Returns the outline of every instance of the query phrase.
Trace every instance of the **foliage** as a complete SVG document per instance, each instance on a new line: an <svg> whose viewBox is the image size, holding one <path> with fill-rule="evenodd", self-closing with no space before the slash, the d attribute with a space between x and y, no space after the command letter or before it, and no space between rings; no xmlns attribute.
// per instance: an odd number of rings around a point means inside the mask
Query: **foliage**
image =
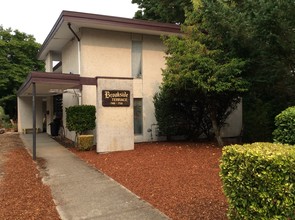
<svg viewBox="0 0 295 220"><path fill-rule="evenodd" d="M295 107L289 107L283 111L275 117L275 122L276 128L273 133L274 137L274 141L277 142L286 144L290 144L294 145L295 143Z"/></svg>
<svg viewBox="0 0 295 220"><path fill-rule="evenodd" d="M217 24L224 23L228 25L232 31L225 30L224 33L232 35L228 45L233 48L236 54L240 57L248 60L247 72L246 76L251 85L249 92L244 98L244 112L245 132L248 141L254 141L271 140L274 127L274 117L287 107L295 104L295 80L294 76L295 66L295 14L293 9L295 8L295 0L289 0L284 1L276 0L272 1L264 0L257 1L247 0L233 0L227 1L227 5L230 10L226 19L222 19L211 15L211 19L218 19ZM220 11L216 5L211 11L212 15Z"/></svg>
<svg viewBox="0 0 295 220"><path fill-rule="evenodd" d="M9 120L9 116L5 114L3 107L0 106L0 128L6 127L4 128L6 128L10 125Z"/></svg>
<svg viewBox="0 0 295 220"><path fill-rule="evenodd" d="M192 9L192 4L191 0L164 0L160 1L154 0L132 0L133 5L134 4L138 4L138 6L139 10L135 13L135 18L145 20L153 20L162 22L173 23L183 23L185 19L185 12L186 10L191 11Z"/></svg>
<svg viewBox="0 0 295 220"><path fill-rule="evenodd" d="M81 151L88 151L92 149L93 148L93 144L94 136L92 135L80 135L79 134L78 139L77 143L78 141L77 149Z"/></svg>
<svg viewBox="0 0 295 220"><path fill-rule="evenodd" d="M87 131L89 130L93 130L95 128L96 124L95 122L96 118L96 110L95 106L89 105L80 105L78 106L71 106L67 108L66 109L66 126L69 130L70 131L75 131L77 135L78 134L82 134Z"/></svg>
<svg viewBox="0 0 295 220"><path fill-rule="evenodd" d="M212 52L219 51L221 60L224 54L225 57L224 63L229 62L231 58L247 61L243 68L243 79L249 82L248 92L243 95L243 108L244 134L247 141L270 141L272 138L272 132L275 128L274 123L274 117L287 107L295 105L295 79L294 75L295 69L295 15L294 11L295 5L295 0L276 0L272 1L264 0L255 1L249 0L193 0L194 5L193 16L187 13L186 21L187 33L191 32L197 36L199 42L207 47L203 47L204 53L207 50ZM165 3L139 0L132 3L138 3L141 10L140 15L148 17L144 19L156 20L159 18L152 13L160 10ZM183 53L190 47L189 42L183 44ZM184 59L180 59L175 65L181 64ZM194 59L195 57L187 55L187 58ZM177 19L170 19L170 22L175 22ZM196 29L191 24L199 25ZM192 47L189 54L196 48ZM167 15L162 11L163 17ZM193 12L190 8L187 12ZM208 66L212 64L209 61ZM194 67L193 63L190 68ZM168 5L164 6L168 9Z"/></svg>
<svg viewBox="0 0 295 220"><path fill-rule="evenodd" d="M238 0L229 0L231 1L219 0L215 1L209 0L200 0L204 6L207 21L207 25L214 28L214 32L210 27L210 34L220 39L226 52L247 61L243 76L250 84L248 92L244 94L243 99L244 134L247 141L270 141L272 138L272 132L274 129L274 117L287 107L295 105L295 79L294 75L295 69L295 15L293 11L295 7L295 2L291 0L282 1L278 0L271 1L265 0L258 1L246 0L242 1ZM204 31L209 30L203 28Z"/></svg>
<svg viewBox="0 0 295 220"><path fill-rule="evenodd" d="M7 114L12 118L16 118L16 93L18 89L24 81L30 71L39 71L44 70L44 63L37 60L37 54L40 47L40 44L37 43L32 35L28 35L17 30L5 29L0 25L0 104L4 109Z"/></svg>
<svg viewBox="0 0 295 220"><path fill-rule="evenodd" d="M295 162L295 148L291 146L281 144L263 143L258 143L243 145L235 145L224 147L220 166L221 170L220 174L222 179L224 192L229 202L229 215L230 219L295 219L295 189L294 185L295 179L295 172L294 168Z"/></svg>
<svg viewBox="0 0 295 220"><path fill-rule="evenodd" d="M247 62L234 56L231 53L224 45L223 36L219 35L216 28L208 22L210 16L207 12L207 5L205 4L197 8L194 12L190 14L182 28L184 35L180 38L174 36L164 39L164 42L167 47L167 67L163 72L163 76L162 91L186 91L185 94L191 94L192 101L202 100L206 114L210 118L216 139L220 145L223 145L220 134L220 130L224 124L226 119L235 108L240 101L241 95L247 91L248 83L242 78L243 68Z"/></svg>
<svg viewBox="0 0 295 220"><path fill-rule="evenodd" d="M248 142L265 141L271 142L273 137L269 135L274 131L274 125L273 121L275 116L275 112L271 110L274 109L273 103L267 102L262 100L256 96L252 96L251 94L248 94L243 97L243 118L244 126L243 139Z"/></svg>
<svg viewBox="0 0 295 220"><path fill-rule="evenodd" d="M195 100L191 93L184 90L180 92L174 90L166 91L162 90L154 96L155 114L156 119L158 123L160 134L165 135L169 138L173 136L181 135L186 137L188 139L196 139L202 135L204 135L208 138L210 138L211 134L210 130L212 126L210 120L205 113L204 104L203 106L202 100Z"/></svg>

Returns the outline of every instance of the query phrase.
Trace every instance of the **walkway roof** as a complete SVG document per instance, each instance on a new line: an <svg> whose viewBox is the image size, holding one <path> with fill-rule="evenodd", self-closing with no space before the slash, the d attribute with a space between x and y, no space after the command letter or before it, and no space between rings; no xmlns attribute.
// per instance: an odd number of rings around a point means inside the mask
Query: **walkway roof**
<svg viewBox="0 0 295 220"><path fill-rule="evenodd" d="M56 95L62 93L67 89L80 89L82 85L96 85L96 82L95 78L81 77L79 76L81 75L73 74L56 73L50 72L33 72L28 75L26 80L20 88L16 94L21 97L24 96L33 96L33 83L37 84L36 85L36 96L49 96Z"/></svg>

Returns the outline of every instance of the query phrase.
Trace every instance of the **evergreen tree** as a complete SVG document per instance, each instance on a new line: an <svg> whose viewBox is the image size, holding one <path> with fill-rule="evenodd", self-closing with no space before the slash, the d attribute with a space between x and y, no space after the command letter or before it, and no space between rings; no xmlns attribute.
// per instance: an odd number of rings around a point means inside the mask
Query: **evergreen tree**
<svg viewBox="0 0 295 220"><path fill-rule="evenodd" d="M251 84L249 91L244 97L243 102L245 135L248 141L271 141L274 128L274 117L287 107L295 104L295 79L294 75L295 67L295 15L294 11L295 5L295 0L274 0L270 1L266 0L255 1L247 0L242 1L238 0L228 1L227 6L231 8L231 12L224 21L229 21L230 17L234 18L228 22L232 30L236 29L237 31L231 33L231 40L228 46L234 49L237 56L248 60L247 73L246 77ZM214 3L212 4L211 15L215 14L214 11L219 10ZM211 21L212 24L217 21Z"/></svg>

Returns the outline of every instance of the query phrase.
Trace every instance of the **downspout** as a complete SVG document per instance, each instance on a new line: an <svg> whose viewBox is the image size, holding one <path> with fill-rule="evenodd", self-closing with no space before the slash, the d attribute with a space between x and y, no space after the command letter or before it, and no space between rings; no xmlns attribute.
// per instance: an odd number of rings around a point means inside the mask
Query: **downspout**
<svg viewBox="0 0 295 220"><path fill-rule="evenodd" d="M80 47L81 49L80 43L80 39L79 37L72 28L71 25L70 21L68 24L68 26L70 30L74 35L76 38L78 42L78 73L80 76L81 72L81 52L79 51L81 51ZM78 101L78 105L81 105L81 96L79 95L77 95Z"/></svg>

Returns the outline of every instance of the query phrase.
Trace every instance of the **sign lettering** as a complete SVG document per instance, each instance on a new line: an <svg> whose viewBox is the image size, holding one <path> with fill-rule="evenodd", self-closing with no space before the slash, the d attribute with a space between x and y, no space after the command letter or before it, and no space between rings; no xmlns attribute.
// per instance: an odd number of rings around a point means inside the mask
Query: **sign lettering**
<svg viewBox="0 0 295 220"><path fill-rule="evenodd" d="M105 107L126 107L130 106L130 91L122 90L102 90L102 105Z"/></svg>

